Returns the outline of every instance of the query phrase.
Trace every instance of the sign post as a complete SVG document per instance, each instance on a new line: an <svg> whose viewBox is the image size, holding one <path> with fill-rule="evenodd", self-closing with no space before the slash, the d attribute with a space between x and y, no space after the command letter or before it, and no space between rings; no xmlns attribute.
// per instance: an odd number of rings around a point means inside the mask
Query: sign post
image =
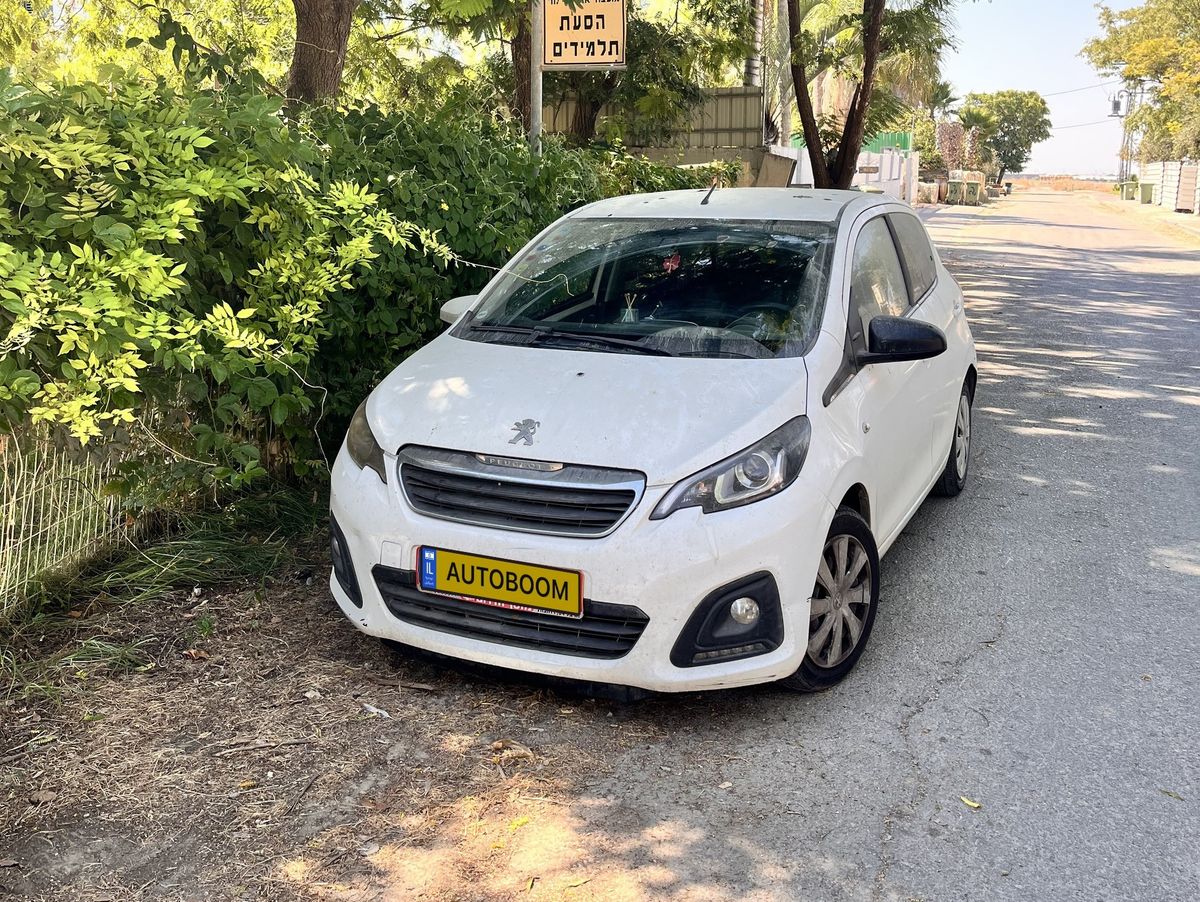
<svg viewBox="0 0 1200 902"><path fill-rule="evenodd" d="M541 155L541 139L543 108L543 91L542 50L538 45L543 39L545 8L545 0L532 0L531 44L530 53L530 130L529 139L532 152L536 157Z"/></svg>
<svg viewBox="0 0 1200 902"><path fill-rule="evenodd" d="M545 70L560 70L575 71L620 69L626 67L626 40L627 0L579 0L572 9L564 0L533 0L532 17L530 143L535 154L539 154L542 119L542 77Z"/></svg>

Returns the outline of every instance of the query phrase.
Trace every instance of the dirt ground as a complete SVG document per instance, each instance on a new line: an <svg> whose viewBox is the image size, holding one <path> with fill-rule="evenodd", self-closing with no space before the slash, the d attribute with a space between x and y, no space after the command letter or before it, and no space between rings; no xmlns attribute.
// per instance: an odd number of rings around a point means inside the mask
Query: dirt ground
<svg viewBox="0 0 1200 902"><path fill-rule="evenodd" d="M155 604L148 638L146 608L129 606L79 620L73 637L145 642L151 665L121 677L80 671L58 702L0 701L0 896L48 900L227 899L584 899L608 897L618 889L610 879L594 885L586 848L562 843L566 800L604 772L615 752L664 738L671 707L653 700L629 707L524 683L504 683L496 672L482 677L399 653L357 633L334 607L323 582L300 577L263 590L194 596L187 592Z"/></svg>

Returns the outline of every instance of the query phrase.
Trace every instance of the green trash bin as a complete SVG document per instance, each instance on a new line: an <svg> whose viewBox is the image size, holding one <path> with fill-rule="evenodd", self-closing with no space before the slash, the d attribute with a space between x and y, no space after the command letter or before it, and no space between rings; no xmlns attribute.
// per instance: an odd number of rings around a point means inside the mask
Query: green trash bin
<svg viewBox="0 0 1200 902"><path fill-rule="evenodd" d="M954 205L957 204L963 204L965 195L964 182L960 180L950 180L947 184L947 192L946 203Z"/></svg>
<svg viewBox="0 0 1200 902"><path fill-rule="evenodd" d="M1137 200L1137 191L1138 183L1133 181L1127 181L1120 184L1120 196L1122 200L1129 201Z"/></svg>
<svg viewBox="0 0 1200 902"><path fill-rule="evenodd" d="M980 192L981 186L979 182L966 182L964 186L965 190L964 201L967 205L979 205L981 201L980 198Z"/></svg>

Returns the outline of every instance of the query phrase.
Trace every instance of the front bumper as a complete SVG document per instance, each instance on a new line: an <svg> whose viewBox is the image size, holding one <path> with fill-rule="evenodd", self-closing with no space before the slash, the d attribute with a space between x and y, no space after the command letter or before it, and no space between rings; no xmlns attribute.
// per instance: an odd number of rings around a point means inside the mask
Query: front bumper
<svg viewBox="0 0 1200 902"><path fill-rule="evenodd" d="M402 498L393 458L388 460L389 483L385 486L372 470L359 470L342 450L332 472L331 510L351 559L361 601L359 607L331 572L330 589L344 613L362 632L436 653L484 664L564 678L667 692L722 688L773 681L797 670L807 646L809 615L808 606L820 555L834 511L828 498L802 477L781 494L741 508L705 515L694 509L682 510L663 520L651 521L649 515L668 486L650 486L636 508L614 533L602 538L557 537L507 531L435 519L414 512ZM586 657L468 637L401 620L387 607L376 576L414 570L417 548L425 545L583 572L587 600L638 609L649 619L630 649L618 657ZM778 587L783 619L783 641L772 651L752 657L680 668L671 662L672 648L697 606L716 589L756 573L769 573Z"/></svg>

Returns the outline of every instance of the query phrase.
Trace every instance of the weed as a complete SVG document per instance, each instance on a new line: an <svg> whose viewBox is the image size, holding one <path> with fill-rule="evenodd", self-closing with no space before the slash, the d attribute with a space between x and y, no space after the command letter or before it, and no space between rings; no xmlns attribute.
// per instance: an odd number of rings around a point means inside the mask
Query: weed
<svg viewBox="0 0 1200 902"><path fill-rule="evenodd" d="M44 585L38 601L6 625L0 624L0 694L56 699L64 685L81 682L98 673L124 673L154 667L155 650L170 646L183 637L158 638L144 635L132 640L122 636L100 635L104 613L119 605L151 603L177 590L203 591L232 586L264 588L280 571L316 554L318 525L323 523L326 505L321 494L280 489L266 494L243 496L220 508L179 515L155 539L138 548L128 543L76 572ZM207 613L193 623L194 637L206 639L214 634L217 620Z"/></svg>
<svg viewBox="0 0 1200 902"><path fill-rule="evenodd" d="M195 634L197 638L205 639L211 637L215 629L216 621L215 617L208 615L204 615L197 619L195 626Z"/></svg>

